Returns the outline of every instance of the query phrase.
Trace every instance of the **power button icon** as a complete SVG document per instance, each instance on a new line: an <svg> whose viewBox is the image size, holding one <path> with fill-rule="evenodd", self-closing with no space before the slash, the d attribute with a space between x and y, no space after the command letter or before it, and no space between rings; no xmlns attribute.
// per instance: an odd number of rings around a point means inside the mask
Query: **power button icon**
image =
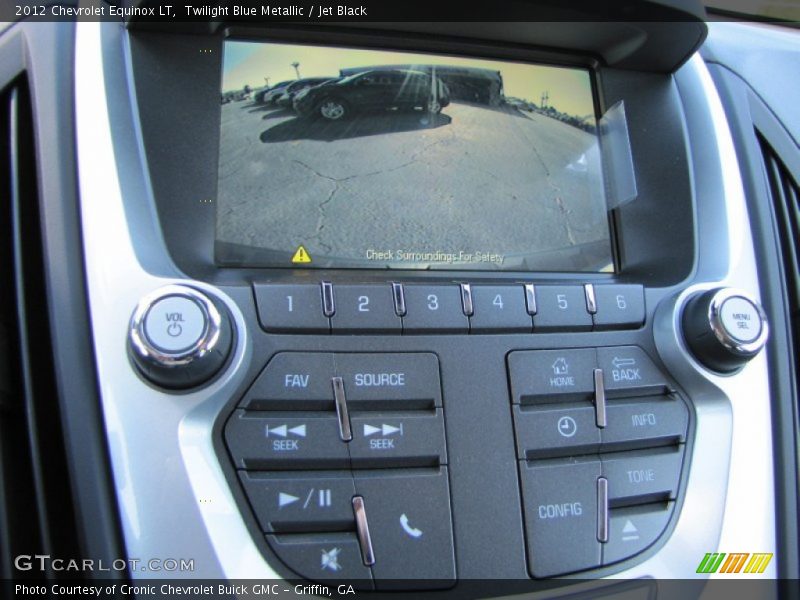
<svg viewBox="0 0 800 600"><path fill-rule="evenodd" d="M193 299L187 296L177 295L171 295L160 299L153 304L147 313L144 322L144 332L151 344L163 351L169 353L178 353L194 347L204 336L207 326L207 317L204 309Z"/></svg>

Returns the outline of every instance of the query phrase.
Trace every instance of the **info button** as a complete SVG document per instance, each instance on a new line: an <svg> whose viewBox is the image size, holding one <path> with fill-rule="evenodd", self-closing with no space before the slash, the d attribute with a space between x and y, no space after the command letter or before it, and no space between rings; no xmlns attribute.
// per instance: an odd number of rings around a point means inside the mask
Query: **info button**
<svg viewBox="0 0 800 600"><path fill-rule="evenodd" d="M343 380L345 394L348 406L351 410L370 409L423 409L441 406L441 397L438 360L435 354L427 353L381 353L371 354L362 353L358 354L334 354L336 372Z"/></svg>

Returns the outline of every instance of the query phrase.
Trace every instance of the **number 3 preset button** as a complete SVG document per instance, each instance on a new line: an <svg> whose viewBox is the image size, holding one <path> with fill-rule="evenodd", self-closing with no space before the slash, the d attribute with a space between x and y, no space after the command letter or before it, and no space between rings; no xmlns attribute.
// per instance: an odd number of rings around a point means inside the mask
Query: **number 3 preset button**
<svg viewBox="0 0 800 600"><path fill-rule="evenodd" d="M469 326L469 320L463 311L460 286L454 285L404 285L404 293L406 313L403 319L403 329L405 333L467 333Z"/></svg>

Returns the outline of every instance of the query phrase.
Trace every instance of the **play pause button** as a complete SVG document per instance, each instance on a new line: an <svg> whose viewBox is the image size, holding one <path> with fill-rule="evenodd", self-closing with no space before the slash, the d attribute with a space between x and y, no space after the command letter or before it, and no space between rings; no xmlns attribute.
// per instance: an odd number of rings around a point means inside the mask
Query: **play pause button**
<svg viewBox="0 0 800 600"><path fill-rule="evenodd" d="M354 528L354 518L351 499L355 494L352 477L348 474L331 472L281 473L240 472L240 478L264 532L289 532L342 531Z"/></svg>

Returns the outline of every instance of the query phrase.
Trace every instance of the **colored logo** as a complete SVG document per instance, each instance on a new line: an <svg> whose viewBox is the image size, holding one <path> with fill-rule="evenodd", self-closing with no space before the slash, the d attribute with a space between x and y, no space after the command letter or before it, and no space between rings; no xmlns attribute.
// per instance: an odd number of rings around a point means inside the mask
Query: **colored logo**
<svg viewBox="0 0 800 600"><path fill-rule="evenodd" d="M715 573L736 574L741 573L751 573L755 574L764 572L773 557L773 553L706 553L695 571L698 573L710 574Z"/></svg>

